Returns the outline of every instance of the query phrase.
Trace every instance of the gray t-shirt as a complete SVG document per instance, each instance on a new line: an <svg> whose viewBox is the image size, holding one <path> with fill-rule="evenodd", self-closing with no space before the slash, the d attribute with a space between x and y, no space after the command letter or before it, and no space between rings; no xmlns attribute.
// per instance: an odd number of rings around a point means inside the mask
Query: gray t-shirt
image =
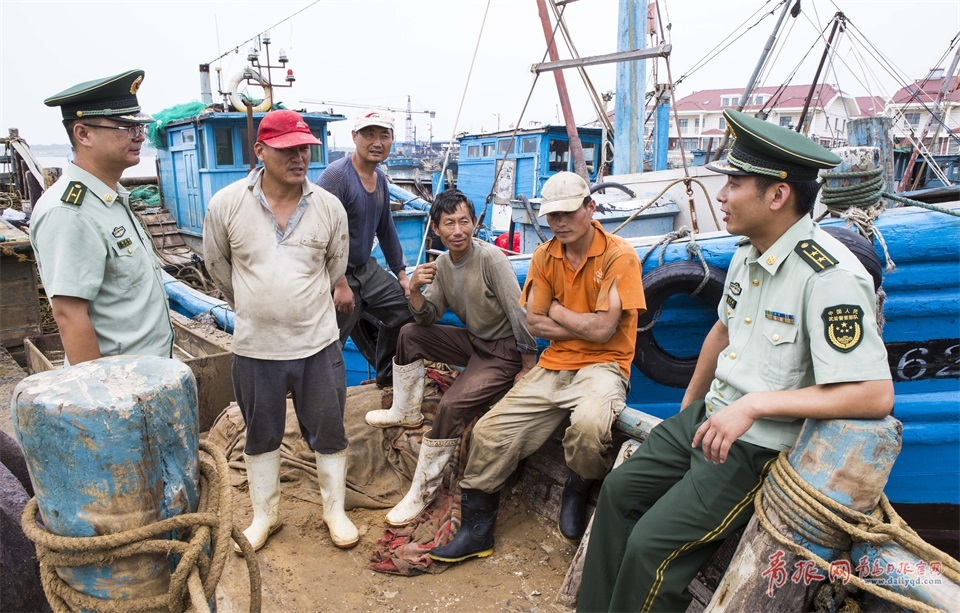
<svg viewBox="0 0 960 613"><path fill-rule="evenodd" d="M520 289L516 274L509 261L498 248L488 243L474 239L472 248L461 260L454 262L448 253L441 254L436 261L437 271L434 281L422 289L425 302L422 311L411 309L417 324L429 325L440 319L448 308L463 322L470 333L479 338L489 341L515 336L519 353L537 353L536 341L528 331L525 312L519 305Z"/></svg>

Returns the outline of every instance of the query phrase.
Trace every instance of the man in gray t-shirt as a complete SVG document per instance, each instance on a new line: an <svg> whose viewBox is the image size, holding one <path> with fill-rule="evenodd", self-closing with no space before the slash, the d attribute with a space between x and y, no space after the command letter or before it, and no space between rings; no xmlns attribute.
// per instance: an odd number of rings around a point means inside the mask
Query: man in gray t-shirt
<svg viewBox="0 0 960 613"><path fill-rule="evenodd" d="M473 206L462 192L450 188L438 195L430 211L432 227L448 250L434 262L418 265L411 279L410 308L417 323L403 326L400 333L394 369L393 403L390 409L367 412L366 421L376 427L417 427L424 421L420 409L424 385L424 358L465 367L443 396L431 430L424 435L417 466L410 490L401 502L387 514L387 524L400 527L414 520L432 501L446 465L454 455L464 429L476 417L483 414L535 364L537 351L536 341L528 331L525 313L519 305L520 288L513 267L500 250L492 245L472 239L477 221ZM466 328L436 324L448 308L465 324Z"/></svg>

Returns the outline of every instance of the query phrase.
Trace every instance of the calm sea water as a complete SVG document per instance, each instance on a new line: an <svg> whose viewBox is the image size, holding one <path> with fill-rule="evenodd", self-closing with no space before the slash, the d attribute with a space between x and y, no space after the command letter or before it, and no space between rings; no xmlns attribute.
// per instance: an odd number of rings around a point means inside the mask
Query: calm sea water
<svg viewBox="0 0 960 613"><path fill-rule="evenodd" d="M124 177L156 177L158 174L156 168L156 155L141 155L140 163L136 166L126 169L123 174ZM62 169L66 167L69 162L66 157L46 157L40 156L35 159L45 168L58 167Z"/></svg>

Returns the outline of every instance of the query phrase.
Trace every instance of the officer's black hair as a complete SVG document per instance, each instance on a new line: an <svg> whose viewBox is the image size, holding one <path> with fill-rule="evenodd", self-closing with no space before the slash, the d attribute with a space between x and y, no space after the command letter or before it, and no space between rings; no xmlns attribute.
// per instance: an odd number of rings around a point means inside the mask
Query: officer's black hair
<svg viewBox="0 0 960 613"><path fill-rule="evenodd" d="M820 182L814 178L814 180L802 182L789 182L792 191L795 195L796 209L803 215L809 215L812 211L816 201L817 195L820 189ZM768 189L781 181L776 178L762 175L753 175L755 179L755 185L759 194L765 194Z"/></svg>
<svg viewBox="0 0 960 613"><path fill-rule="evenodd" d="M477 220L473 205L469 198L459 190L451 188L444 191L437 195L429 211L430 218L432 223L439 226L442 214L454 214L462 202L464 202L473 222Z"/></svg>
<svg viewBox="0 0 960 613"><path fill-rule="evenodd" d="M75 149L76 145L75 138L73 132L73 128L81 119L64 119L62 123L68 135L69 140L71 147Z"/></svg>

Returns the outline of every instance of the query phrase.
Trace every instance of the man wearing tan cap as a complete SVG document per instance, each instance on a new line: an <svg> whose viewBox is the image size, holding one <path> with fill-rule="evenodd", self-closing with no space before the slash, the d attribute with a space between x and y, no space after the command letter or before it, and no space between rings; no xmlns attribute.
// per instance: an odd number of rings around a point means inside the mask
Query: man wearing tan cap
<svg viewBox="0 0 960 613"><path fill-rule="evenodd" d="M564 488L560 516L560 531L567 539L580 539L585 529L588 488L609 471L613 461L611 426L624 406L634 352L638 317L645 309L640 263L634 249L623 239L605 232L592 217L596 207L586 180L571 172L560 172L544 183L539 216L545 215L555 238L540 246L533 255L520 301L526 308L527 321L531 334L551 340L536 366L507 393L475 426L462 482L462 524L454 540L429 552L432 559L450 562L490 555L493 550L493 531L499 500L499 491L522 459L535 452L567 417L571 420L563 439L565 460L571 472Z"/></svg>
<svg viewBox="0 0 960 613"><path fill-rule="evenodd" d="M43 194L32 213L30 237L43 283L59 328L68 365L106 356L126 354L170 357L173 343L173 332L160 273L151 242L129 208L129 193L118 183L124 170L138 164L148 125L156 120L141 110L136 94L145 75L143 70L131 70L120 74L76 85L43 101L48 106L59 106L75 157L60 179Z"/></svg>
<svg viewBox="0 0 960 613"><path fill-rule="evenodd" d="M375 368L377 386L382 387L392 385L392 369L400 327L412 320L407 301L410 293L404 257L391 212L387 177L377 166L389 157L394 139L393 120L389 115L376 110L361 112L351 133L356 149L352 155L333 162L322 173L318 184L339 198L347 213L350 236L349 255L346 274L337 284L334 293L341 343L351 336L361 353ZM376 238L393 275L382 268L371 254Z"/></svg>
<svg viewBox="0 0 960 613"><path fill-rule="evenodd" d="M336 198L307 179L312 146L321 144L299 114L288 109L269 112L260 122L254 152L263 164L247 177L224 188L211 198L204 224L204 256L207 269L235 312L233 375L234 391L246 425L245 461L254 520L244 533L255 549L262 547L271 533L280 528L280 446L284 435L287 392L291 393L301 430L315 456L323 507L323 517L335 546L349 548L360 541L357 529L344 512L347 440L343 422L346 395L345 372L331 290L346 268L348 235L346 215Z"/></svg>

